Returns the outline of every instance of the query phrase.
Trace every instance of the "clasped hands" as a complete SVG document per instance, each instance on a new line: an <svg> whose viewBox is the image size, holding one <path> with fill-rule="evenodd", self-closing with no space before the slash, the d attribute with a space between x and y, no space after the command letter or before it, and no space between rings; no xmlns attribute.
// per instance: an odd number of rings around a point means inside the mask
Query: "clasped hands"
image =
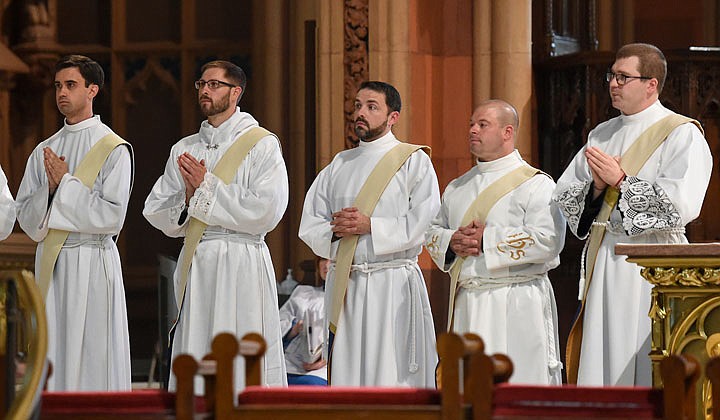
<svg viewBox="0 0 720 420"><path fill-rule="evenodd" d="M362 213L355 207L348 207L332 214L331 229L334 235L341 238L346 236L355 235L360 235L370 233L371 229L370 218Z"/></svg>
<svg viewBox="0 0 720 420"><path fill-rule="evenodd" d="M613 186L617 187L622 181L626 175L620 164L620 156L612 156L605 153L597 147L587 147L585 154L593 179L595 192L593 197L597 196L609 186Z"/></svg>
<svg viewBox="0 0 720 420"><path fill-rule="evenodd" d="M186 201L185 199L186 205L189 204L189 200L194 194L196 190L201 184L207 171L204 160L199 161L189 153L185 152L179 156L177 161L180 173L183 179L185 185Z"/></svg>
<svg viewBox="0 0 720 420"><path fill-rule="evenodd" d="M478 256L482 251L482 239L485 226L477 221L473 221L465 226L463 226L453 233L450 240L450 248L456 255L461 257L474 256Z"/></svg>
<svg viewBox="0 0 720 420"><path fill-rule="evenodd" d="M59 156L53 152L53 150L48 147L43 147L44 165L48 180L50 194L54 194L64 175L69 172L68 165L65 161L65 156Z"/></svg>

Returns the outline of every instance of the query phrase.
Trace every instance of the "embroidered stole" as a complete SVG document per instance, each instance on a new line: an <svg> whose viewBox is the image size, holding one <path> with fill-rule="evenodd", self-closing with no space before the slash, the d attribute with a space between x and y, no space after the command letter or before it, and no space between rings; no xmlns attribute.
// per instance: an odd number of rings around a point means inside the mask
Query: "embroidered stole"
<svg viewBox="0 0 720 420"><path fill-rule="evenodd" d="M579 363L583 330L583 323L585 304L598 252L606 230L606 224L619 199L620 191L614 187L607 187L601 209L592 226L588 240L585 264L585 278L580 309L569 335L566 350L566 363L568 383L573 384L577 383ZM620 165L628 176L636 176L655 150L664 142L671 132L681 125L687 123L693 123L703 132L700 122L679 114L671 114L658 121L644 131L621 157Z"/></svg>
<svg viewBox="0 0 720 420"><path fill-rule="evenodd" d="M269 136L275 136L269 131L259 126L252 128L237 138L224 154L215 167L212 172L216 176L226 184L232 182L240 166L252 148L263 138ZM177 303L180 311L182 309L189 271L196 250L208 225L194 217L191 216L186 231L184 242L183 256L180 268L180 285L179 289L181 292L180 299Z"/></svg>
<svg viewBox="0 0 720 420"><path fill-rule="evenodd" d="M483 190L478 195L465 212L460 226L465 226L474 220L484 224L490 211L500 199L537 174L543 172L526 164L522 165L499 178ZM450 286L447 329L451 332L454 316L454 304L458 286L458 282L462 268L466 257L457 256L450 269Z"/></svg>
<svg viewBox="0 0 720 420"><path fill-rule="evenodd" d="M129 146L129 144L115 133L110 133L100 139L85 155L75 170L73 175L77 178L87 187L91 189L103 165L111 152L120 145L125 144ZM43 241L43 249L40 261L38 280L39 285L44 302L46 300L50 285L53 276L54 268L60 252L70 232L68 231L56 229L49 229L48 233Z"/></svg>
<svg viewBox="0 0 720 420"><path fill-rule="evenodd" d="M394 147L381 158L372 171L361 188L353 204L363 215L371 216L379 199L392 178L414 152L421 149L429 153L430 147L404 143L400 143ZM336 259L335 275L329 311L329 329L335 335L343 306L353 260L358 241L360 235L352 235L340 238Z"/></svg>

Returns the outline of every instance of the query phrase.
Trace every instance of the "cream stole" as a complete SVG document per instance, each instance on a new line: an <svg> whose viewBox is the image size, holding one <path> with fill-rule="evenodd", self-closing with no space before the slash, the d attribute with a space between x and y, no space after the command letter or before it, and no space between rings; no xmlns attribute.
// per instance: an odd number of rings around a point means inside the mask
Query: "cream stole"
<svg viewBox="0 0 720 420"><path fill-rule="evenodd" d="M498 179L482 191L478 195L465 212L460 226L466 226L475 219L484 225L490 211L500 199L537 174L543 172L526 164L523 165L511 171ZM447 329L451 332L454 312L454 304L457 291L459 277L466 257L461 257L457 256L450 269L450 274L451 278L449 300Z"/></svg>
<svg viewBox="0 0 720 420"><path fill-rule="evenodd" d="M576 385L577 381L583 329L583 323L585 304L598 252L604 236L607 222L619 199L619 190L614 187L607 187L601 209L591 229L588 241L585 263L586 271L583 294L580 310L569 335L566 350L566 363L568 383ZM620 165L628 176L636 176L653 153L666 139L671 132L681 125L687 123L693 123L703 132L700 122L679 114L672 114L658 121L643 132L621 157Z"/></svg>
<svg viewBox="0 0 720 420"><path fill-rule="evenodd" d="M111 152L120 145L125 144L130 144L114 133L110 133L99 140L86 154L77 167L73 175L77 178L87 187L91 189L103 165ZM48 233L43 241L43 249L40 262L38 281L44 302L46 300L56 263L60 252L70 232L68 231L56 229L49 229Z"/></svg>
<svg viewBox="0 0 720 420"><path fill-rule="evenodd" d="M237 138L218 162L212 172L216 176L227 185L233 181L238 169L250 151L263 137L274 135L263 127L253 127L245 133ZM184 242L183 257L180 268L180 282L181 298L177 304L181 307L183 304L189 270L196 250L208 225L194 217L191 217L188 223Z"/></svg>
<svg viewBox="0 0 720 420"><path fill-rule="evenodd" d="M422 148L429 153L430 147L404 143L400 143L385 154L376 165L361 188L353 204L363 215L371 216L379 199L392 178L414 152ZM330 303L329 314L329 327L331 332L335 334L342 309L349 279L350 271L358 241L359 235L344 236L340 241L337 252L333 292Z"/></svg>

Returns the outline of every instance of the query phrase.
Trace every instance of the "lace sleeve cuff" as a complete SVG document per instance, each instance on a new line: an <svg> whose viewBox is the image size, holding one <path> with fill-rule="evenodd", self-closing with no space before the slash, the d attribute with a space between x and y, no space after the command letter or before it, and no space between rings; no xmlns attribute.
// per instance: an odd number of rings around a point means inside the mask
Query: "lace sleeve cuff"
<svg viewBox="0 0 720 420"><path fill-rule="evenodd" d="M556 197L552 199L557 203L569 226L572 232L576 233L577 235L580 218L583 213L585 205L585 199L591 184L590 182L577 182L570 184L568 189L562 192Z"/></svg>
<svg viewBox="0 0 720 420"><path fill-rule="evenodd" d="M623 228L629 236L636 236L651 231L669 231L681 227L681 219L679 213L662 188L647 181L628 176L621 184L618 208L622 215Z"/></svg>
<svg viewBox="0 0 720 420"><path fill-rule="evenodd" d="M188 210L188 214L208 224L208 220L211 214L212 208L215 202L215 195L219 180L214 174L207 172L202 183L200 185L196 190L193 196L190 200Z"/></svg>

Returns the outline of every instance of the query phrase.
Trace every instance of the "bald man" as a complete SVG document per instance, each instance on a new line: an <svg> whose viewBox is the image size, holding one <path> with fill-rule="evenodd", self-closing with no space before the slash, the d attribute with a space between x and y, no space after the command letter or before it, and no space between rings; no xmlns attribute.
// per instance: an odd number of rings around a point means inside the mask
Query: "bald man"
<svg viewBox="0 0 720 420"><path fill-rule="evenodd" d="M501 100L489 100L480 104L470 117L469 148L477 163L472 169L450 183L443 194L441 209L427 233L425 245L439 269L451 273L450 329L457 333L471 332L480 335L485 343L487 353L501 352L509 355L516 366L511 382L548 385L561 383L561 366L558 343L556 306L552 287L546 272L559 265L559 254L564 244L565 230L561 214L550 198L556 184L549 176L529 166L515 148L515 137L518 127L518 114L513 106Z"/></svg>

